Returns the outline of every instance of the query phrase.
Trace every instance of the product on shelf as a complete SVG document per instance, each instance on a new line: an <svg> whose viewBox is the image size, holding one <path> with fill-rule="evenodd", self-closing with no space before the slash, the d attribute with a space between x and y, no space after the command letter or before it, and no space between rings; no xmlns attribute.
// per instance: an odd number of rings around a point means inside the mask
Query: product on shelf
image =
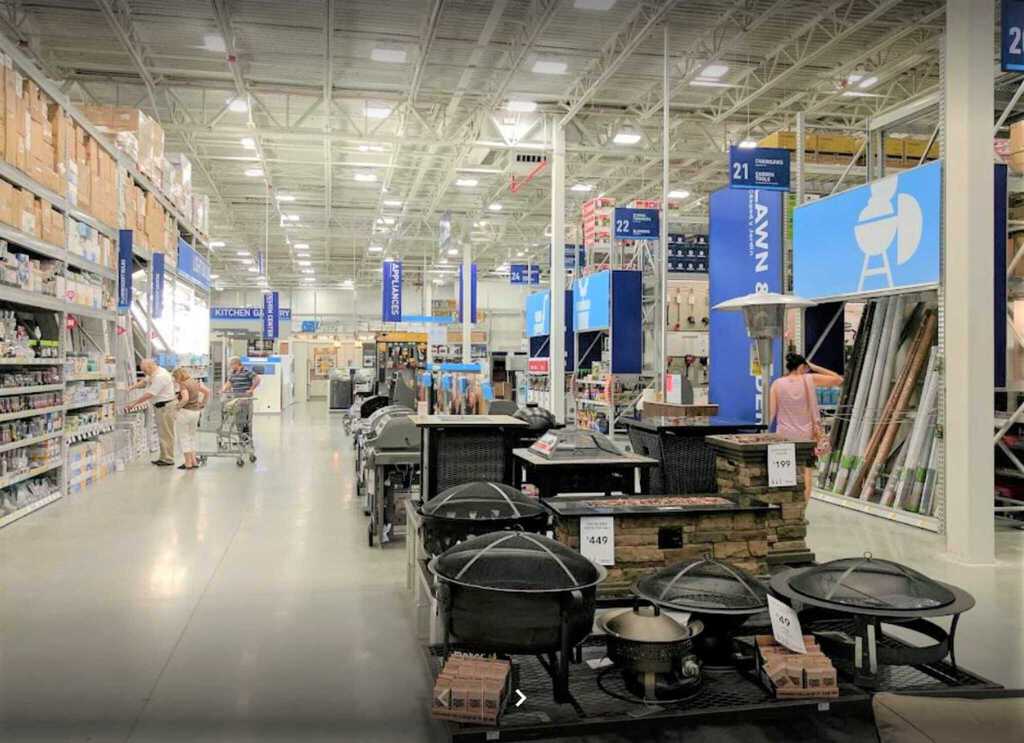
<svg viewBox="0 0 1024 743"><path fill-rule="evenodd" d="M63 413L58 412L38 416L19 419L0 424L0 445L10 444L62 430Z"/></svg>
<svg viewBox="0 0 1024 743"><path fill-rule="evenodd" d="M61 384L61 376L56 364L37 369L0 370L0 389L5 388L28 387ZM0 328L3 327L2 311L0 311Z"/></svg>
<svg viewBox="0 0 1024 743"><path fill-rule="evenodd" d="M67 247L69 252L109 269L115 269L115 250L113 240L84 222L79 222L72 220L67 242Z"/></svg>
<svg viewBox="0 0 1024 743"><path fill-rule="evenodd" d="M0 397L0 414L6 414L32 410L44 409L63 405L63 397L60 392L47 393L16 395Z"/></svg>
<svg viewBox="0 0 1024 743"><path fill-rule="evenodd" d="M36 502L59 492L59 483L55 473L46 473L39 476L22 481L0 490L0 517L13 513Z"/></svg>

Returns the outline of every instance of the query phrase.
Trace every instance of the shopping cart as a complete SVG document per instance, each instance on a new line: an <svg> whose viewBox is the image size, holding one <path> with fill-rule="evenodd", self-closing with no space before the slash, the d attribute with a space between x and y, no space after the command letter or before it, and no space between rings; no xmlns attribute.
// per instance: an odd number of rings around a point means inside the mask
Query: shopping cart
<svg viewBox="0 0 1024 743"><path fill-rule="evenodd" d="M252 463L257 461L253 437L253 396L247 395L212 399L206 409L205 426L201 423L199 432L216 435L216 449L197 452L198 461L202 465L211 457L235 458L238 467L244 466L246 458Z"/></svg>

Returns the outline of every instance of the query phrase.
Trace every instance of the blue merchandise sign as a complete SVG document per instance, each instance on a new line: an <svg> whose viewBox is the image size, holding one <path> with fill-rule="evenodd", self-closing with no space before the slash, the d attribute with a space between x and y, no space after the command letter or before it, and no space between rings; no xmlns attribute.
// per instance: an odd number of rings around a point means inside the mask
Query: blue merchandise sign
<svg viewBox="0 0 1024 743"><path fill-rule="evenodd" d="M793 211L793 259L794 293L809 299L833 298L891 292L894 288L933 287L940 279L940 233L942 218L942 163L936 161L800 206Z"/></svg>
<svg viewBox="0 0 1024 743"><path fill-rule="evenodd" d="M210 320L229 320L256 321L262 321L264 314L262 307L211 307L210 312ZM290 308L279 308L278 312L279 320L284 321L291 321L291 312Z"/></svg>
<svg viewBox="0 0 1024 743"><path fill-rule="evenodd" d="M470 279L471 283L470 288L470 301L471 305L470 316L470 323L477 323L477 289L478 279L477 264L471 264ZM458 309L456 317L457 322L463 322L462 308L463 286L463 269L461 264L459 267L458 292L457 303Z"/></svg>
<svg viewBox="0 0 1024 743"><path fill-rule="evenodd" d="M165 254L161 252L153 252L151 259L150 313L152 318L157 319L162 318L164 292L165 270Z"/></svg>
<svg viewBox="0 0 1024 743"><path fill-rule="evenodd" d="M660 211L656 209L646 209L614 208L614 239L651 240L657 240L660 236Z"/></svg>
<svg viewBox="0 0 1024 743"><path fill-rule="evenodd" d="M526 298L526 334L529 338L550 335L551 322L550 289L529 294Z"/></svg>
<svg viewBox="0 0 1024 743"><path fill-rule="evenodd" d="M564 265L566 270L575 270L578 262L578 268L581 269L586 265L586 253L584 245L565 244L565 260Z"/></svg>
<svg viewBox="0 0 1024 743"><path fill-rule="evenodd" d="M382 263L382 322L402 322L402 317L403 266L401 261L393 261L389 260Z"/></svg>
<svg viewBox="0 0 1024 743"><path fill-rule="evenodd" d="M130 310L132 295L133 253L133 230L120 229L118 233L118 252L117 271L118 285L117 289L118 297L117 309L122 312Z"/></svg>
<svg viewBox="0 0 1024 743"><path fill-rule="evenodd" d="M611 271L603 271L579 278L573 284L574 325L577 332L583 332L608 328L610 320L609 314L611 299Z"/></svg>
<svg viewBox="0 0 1024 743"><path fill-rule="evenodd" d="M1024 71L1024 16L1024 0L1001 0L1001 70L1019 72Z"/></svg>
<svg viewBox="0 0 1024 743"><path fill-rule="evenodd" d="M734 188L788 191L790 182L790 151L782 148L743 148L731 145L729 153L730 186Z"/></svg>
<svg viewBox="0 0 1024 743"><path fill-rule="evenodd" d="M710 200L710 231L709 300L712 307L724 301L755 292L782 292L783 195L780 191L745 190L726 188L712 193ZM753 363L753 344L747 332L743 313L711 310L709 333L709 356L720 361L709 366L709 398L719 403L719 415L726 418L761 422L762 379ZM782 357L782 339L774 343L773 379L778 376Z"/></svg>
<svg viewBox="0 0 1024 743"><path fill-rule="evenodd" d="M185 241L179 238L178 243L178 272L188 277L201 286L208 289L210 285L210 267L208 261L196 251Z"/></svg>
<svg viewBox="0 0 1024 743"><path fill-rule="evenodd" d="M268 340L273 340L278 338L279 334L279 293L275 291L264 294L263 320L262 319L263 335L263 339Z"/></svg>
<svg viewBox="0 0 1024 743"><path fill-rule="evenodd" d="M539 284L540 274L540 267L536 265L522 264L510 264L510 284L519 285Z"/></svg>

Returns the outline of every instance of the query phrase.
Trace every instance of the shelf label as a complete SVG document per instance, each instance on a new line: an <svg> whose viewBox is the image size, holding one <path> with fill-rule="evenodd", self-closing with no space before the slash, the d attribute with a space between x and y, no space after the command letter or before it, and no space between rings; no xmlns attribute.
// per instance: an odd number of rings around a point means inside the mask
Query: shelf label
<svg viewBox="0 0 1024 743"><path fill-rule="evenodd" d="M614 517L610 516L580 517L580 550L581 554L596 563L605 566L611 566L615 564L614 557L615 548Z"/></svg>
<svg viewBox="0 0 1024 743"><path fill-rule="evenodd" d="M807 652L804 642L802 629L796 613L790 606L768 594L768 607L774 638L779 644L794 652L803 654Z"/></svg>
<svg viewBox="0 0 1024 743"><path fill-rule="evenodd" d="M796 460L795 443L787 443L771 444L767 446L768 482L770 488L779 487L792 487L796 485Z"/></svg>

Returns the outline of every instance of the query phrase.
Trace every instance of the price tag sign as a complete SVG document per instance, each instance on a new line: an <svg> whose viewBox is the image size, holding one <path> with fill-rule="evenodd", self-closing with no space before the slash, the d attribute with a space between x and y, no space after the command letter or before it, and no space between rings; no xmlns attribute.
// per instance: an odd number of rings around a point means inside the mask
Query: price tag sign
<svg viewBox="0 0 1024 743"><path fill-rule="evenodd" d="M789 443L770 444L767 448L768 480L769 487L792 487L796 485L796 463L795 444Z"/></svg>
<svg viewBox="0 0 1024 743"><path fill-rule="evenodd" d="M552 433L546 434L533 444L531 445L530 449L543 454L550 454L550 453L558 443L558 436Z"/></svg>
<svg viewBox="0 0 1024 743"><path fill-rule="evenodd" d="M772 596L767 595L768 607L774 638L779 644L794 652L803 654L807 652L804 643L802 630L796 612L788 605Z"/></svg>
<svg viewBox="0 0 1024 743"><path fill-rule="evenodd" d="M615 541L614 536L614 516L601 516L599 517L580 517L580 552L586 557L596 563L605 566L614 566Z"/></svg>

